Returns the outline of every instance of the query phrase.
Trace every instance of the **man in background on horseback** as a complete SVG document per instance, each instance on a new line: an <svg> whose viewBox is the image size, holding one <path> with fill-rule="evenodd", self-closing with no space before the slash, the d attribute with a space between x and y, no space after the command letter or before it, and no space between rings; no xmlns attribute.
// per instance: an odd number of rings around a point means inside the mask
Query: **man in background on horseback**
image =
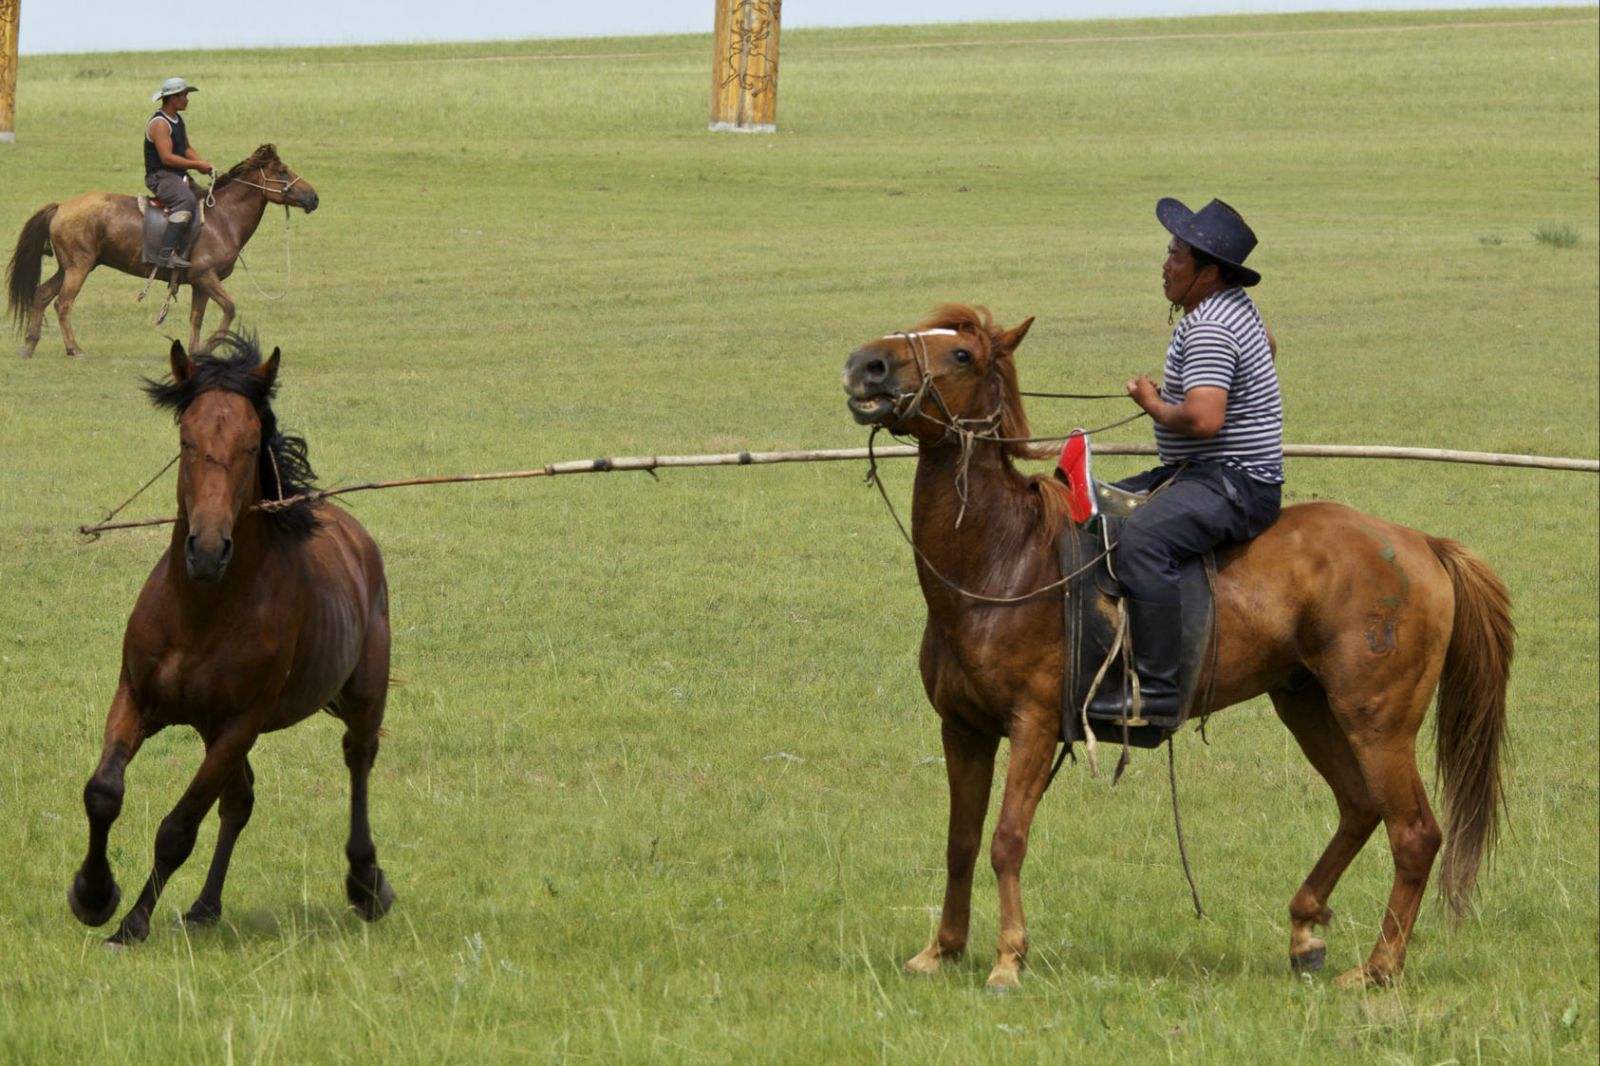
<svg viewBox="0 0 1600 1066"><path fill-rule="evenodd" d="M158 262L165 269L187 268L190 264L182 255L197 206L197 196L187 177L190 168L209 175L214 169L211 163L199 156L189 141L186 125L180 113L188 107L189 94L198 90L181 77L167 79L151 99L161 107L147 121L144 137L145 185L166 206L168 214Z"/></svg>
<svg viewBox="0 0 1600 1066"><path fill-rule="evenodd" d="M1159 721L1178 721L1181 638L1179 563L1225 542L1247 540L1264 531L1279 515L1283 477L1282 409L1272 341L1246 289L1258 283L1261 275L1243 264L1257 242L1253 232L1234 208L1216 199L1195 213L1173 198L1163 198L1156 207L1157 218L1172 235L1162 273L1165 296L1182 315L1168 347L1161 387L1144 374L1126 383L1127 394L1153 419L1161 466L1120 483L1120 488L1153 494L1135 510L1122 529L1117 552L1116 571L1127 598L1129 625L1144 717ZM1094 714L1120 718L1128 695L1120 689L1097 697Z"/></svg>

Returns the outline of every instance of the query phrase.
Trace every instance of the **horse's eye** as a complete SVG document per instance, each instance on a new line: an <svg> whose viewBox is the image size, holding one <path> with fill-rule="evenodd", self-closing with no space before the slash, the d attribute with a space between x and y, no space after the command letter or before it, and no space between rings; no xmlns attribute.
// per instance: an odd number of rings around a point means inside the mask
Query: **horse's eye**
<svg viewBox="0 0 1600 1066"><path fill-rule="evenodd" d="M962 365L969 365L972 361L972 355L969 350L962 348L958 348L953 352L953 357L957 364Z"/></svg>

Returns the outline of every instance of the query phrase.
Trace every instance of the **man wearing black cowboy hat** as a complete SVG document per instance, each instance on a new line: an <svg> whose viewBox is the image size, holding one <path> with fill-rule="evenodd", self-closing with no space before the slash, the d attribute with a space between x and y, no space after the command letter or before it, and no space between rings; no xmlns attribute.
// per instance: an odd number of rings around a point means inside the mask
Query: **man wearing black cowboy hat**
<svg viewBox="0 0 1600 1066"><path fill-rule="evenodd" d="M1163 198L1156 206L1157 219L1172 235L1162 273L1165 297L1184 313L1169 343L1161 386L1142 375L1126 383L1127 394L1153 419L1161 466L1118 484L1131 491L1159 490L1124 523L1117 551L1117 573L1127 598L1135 667L1140 679L1143 716L1157 724L1175 724L1179 713L1180 626L1178 564L1223 542L1247 540L1265 530L1278 516L1283 478L1282 410L1272 341L1246 289L1260 282L1260 275L1243 264L1258 241L1237 210L1217 199L1195 213L1173 198ZM1126 695L1121 691L1097 697L1094 714L1120 718Z"/></svg>

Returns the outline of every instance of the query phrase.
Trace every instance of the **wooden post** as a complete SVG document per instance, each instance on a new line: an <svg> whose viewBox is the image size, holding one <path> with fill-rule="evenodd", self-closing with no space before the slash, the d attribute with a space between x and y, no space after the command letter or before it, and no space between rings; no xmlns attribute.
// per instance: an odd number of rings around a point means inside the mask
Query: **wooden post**
<svg viewBox="0 0 1600 1066"><path fill-rule="evenodd" d="M711 131L775 132L781 0L716 0L715 15Z"/></svg>
<svg viewBox="0 0 1600 1066"><path fill-rule="evenodd" d="M8 143L15 140L14 126L19 34L20 0L0 0L0 143Z"/></svg>

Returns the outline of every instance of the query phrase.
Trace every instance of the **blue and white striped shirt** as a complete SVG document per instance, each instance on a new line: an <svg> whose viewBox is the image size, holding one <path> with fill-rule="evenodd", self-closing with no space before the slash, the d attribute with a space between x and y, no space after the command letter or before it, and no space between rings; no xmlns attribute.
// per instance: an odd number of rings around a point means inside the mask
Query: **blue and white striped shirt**
<svg viewBox="0 0 1600 1066"><path fill-rule="evenodd" d="M1283 483L1283 418L1279 384L1264 325L1251 299L1242 288L1233 287L1208 297L1186 314L1176 327L1168 349L1160 394L1163 402L1180 405L1189 389L1205 386L1221 388L1229 393L1222 429L1210 439L1195 439L1157 425L1155 431L1160 459L1167 464L1189 461L1221 462L1264 482Z"/></svg>

